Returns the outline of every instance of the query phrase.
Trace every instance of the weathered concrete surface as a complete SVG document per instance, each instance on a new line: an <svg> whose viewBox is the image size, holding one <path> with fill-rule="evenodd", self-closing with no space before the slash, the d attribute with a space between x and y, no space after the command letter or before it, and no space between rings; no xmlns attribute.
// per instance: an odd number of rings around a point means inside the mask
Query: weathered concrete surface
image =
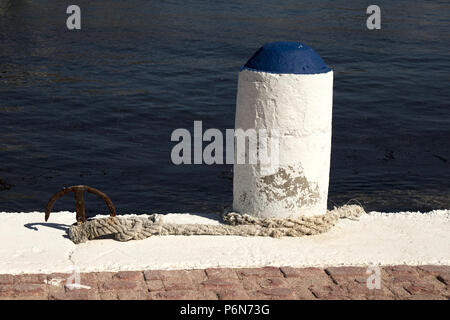
<svg viewBox="0 0 450 320"><path fill-rule="evenodd" d="M333 71L316 74L277 74L268 72L252 71L243 69L239 74L236 110L235 130L241 129L245 131L249 129L266 130L269 137L268 149L272 151L272 144L278 145L278 155L270 160L266 166L247 161L244 165L236 161L234 167L233 192L233 210L238 212L260 217L276 217L280 218L318 215L325 214L327 207L331 145L333 82ZM278 135L278 140L273 138Z"/></svg>
<svg viewBox="0 0 450 320"><path fill-rule="evenodd" d="M75 221L75 213L52 213L48 223L44 223L44 213L0 213L0 274L71 272L76 267L82 272L93 272L160 269L202 269L215 267L230 268L251 268L267 266L315 267L373 265L450 265L450 210L437 210L429 213L398 213L392 214L372 213L364 216L358 221L342 220L330 231L321 235L298 238L241 237L233 236L172 236L152 237L141 241L119 242L109 239L91 241L78 245L73 244L66 236L67 227ZM208 223L217 224L218 215L171 214L163 217L163 221L183 223Z"/></svg>

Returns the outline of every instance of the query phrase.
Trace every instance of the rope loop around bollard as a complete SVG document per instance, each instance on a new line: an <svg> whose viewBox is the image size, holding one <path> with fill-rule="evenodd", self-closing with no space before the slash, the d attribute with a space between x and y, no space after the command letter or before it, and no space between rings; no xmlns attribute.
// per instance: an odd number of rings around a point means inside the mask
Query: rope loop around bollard
<svg viewBox="0 0 450 320"><path fill-rule="evenodd" d="M331 229L339 219L350 219L355 220L366 212L360 205L345 205L328 211L325 215L287 219L270 218L262 219L229 211L223 215L223 223L218 225L163 223L159 214L153 214L149 216L113 217L92 219L82 224L71 226L69 230L69 238L76 244L106 236L113 236L115 240L121 241L140 240L153 236L176 235L211 235L258 236L262 236L279 238L284 236L291 237L296 237L321 234Z"/></svg>

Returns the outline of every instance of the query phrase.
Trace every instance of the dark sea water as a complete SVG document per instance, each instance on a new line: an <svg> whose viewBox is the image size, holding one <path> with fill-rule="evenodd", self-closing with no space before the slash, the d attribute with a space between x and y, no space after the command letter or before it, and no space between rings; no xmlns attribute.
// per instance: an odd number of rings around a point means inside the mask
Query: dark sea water
<svg viewBox="0 0 450 320"><path fill-rule="evenodd" d="M312 46L335 72L332 157L329 200L330 208L356 198L369 210L426 210L450 207L450 5L448 1L375 1L381 7L382 29L371 31L366 28L368 1L200 1L103 1L0 0L0 211L43 211L50 196L64 186L84 184L98 188L109 195L120 212L195 212L215 210L232 202L232 165L172 165L169 152L176 143L170 141L171 132L178 127L193 130L193 120L203 120L203 128L233 129L238 70L262 44L273 41L298 40ZM81 6L82 31L69 31L66 27L66 9L71 3ZM90 195L87 199L88 215L106 211L105 204ZM54 210L75 210L73 197L65 197L58 202Z"/></svg>

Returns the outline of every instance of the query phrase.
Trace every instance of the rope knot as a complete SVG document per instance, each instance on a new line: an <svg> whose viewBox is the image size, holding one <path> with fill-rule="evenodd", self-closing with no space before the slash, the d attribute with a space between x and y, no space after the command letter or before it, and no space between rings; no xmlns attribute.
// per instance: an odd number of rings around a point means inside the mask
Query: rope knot
<svg viewBox="0 0 450 320"><path fill-rule="evenodd" d="M356 220L365 213L362 207L355 205L345 205L321 215L317 216L283 219L273 218L257 218L246 214L242 215L231 211L222 215L224 224L214 225L190 224L163 224L156 213L146 217L133 216L125 218L113 217L95 219L89 220L80 225L72 225L69 230L69 237L75 243L80 243L104 236L111 235L118 241L140 240L156 235L225 235L248 236L267 236L278 238L285 236L296 237L319 234L327 231L333 227L339 219L349 219Z"/></svg>

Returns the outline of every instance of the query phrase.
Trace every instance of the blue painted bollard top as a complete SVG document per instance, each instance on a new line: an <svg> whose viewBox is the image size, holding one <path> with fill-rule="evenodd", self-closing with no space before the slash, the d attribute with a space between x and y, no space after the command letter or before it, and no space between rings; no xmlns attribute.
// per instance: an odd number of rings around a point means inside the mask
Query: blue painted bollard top
<svg viewBox="0 0 450 320"><path fill-rule="evenodd" d="M273 43L266 44L257 51L247 62L241 69L281 74L315 74L326 73L331 70L325 63L321 57L310 47L300 42L275 42Z"/></svg>

